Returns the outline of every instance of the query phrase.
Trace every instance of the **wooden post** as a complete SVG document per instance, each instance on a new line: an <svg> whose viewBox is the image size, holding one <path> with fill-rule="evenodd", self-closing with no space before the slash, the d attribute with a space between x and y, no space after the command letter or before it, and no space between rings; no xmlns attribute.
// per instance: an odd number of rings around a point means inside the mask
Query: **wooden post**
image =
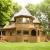
<svg viewBox="0 0 50 50"><path fill-rule="evenodd" d="M39 43L41 40L41 30L39 30Z"/></svg>
<svg viewBox="0 0 50 50"><path fill-rule="evenodd" d="M38 30L36 30L36 37L38 43Z"/></svg>
<svg viewBox="0 0 50 50"><path fill-rule="evenodd" d="M38 32L39 30L38 35L39 33L38 38L38 42L40 42L40 39L41 33L39 29Z"/></svg>
<svg viewBox="0 0 50 50"><path fill-rule="evenodd" d="M37 42L41 42L40 41L41 32L39 31L38 33L38 30L36 30ZM38 34L39 34L39 35L38 36Z"/></svg>
<svg viewBox="0 0 50 50"><path fill-rule="evenodd" d="M29 30L29 43L31 40L31 30Z"/></svg>
<svg viewBox="0 0 50 50"><path fill-rule="evenodd" d="M22 42L24 42L23 35L23 28L21 32L22 40L21 38Z"/></svg>
<svg viewBox="0 0 50 50"><path fill-rule="evenodd" d="M1 41L2 39L2 30L1 32Z"/></svg>
<svg viewBox="0 0 50 50"><path fill-rule="evenodd" d="M31 30L29 30L29 37L31 34Z"/></svg>

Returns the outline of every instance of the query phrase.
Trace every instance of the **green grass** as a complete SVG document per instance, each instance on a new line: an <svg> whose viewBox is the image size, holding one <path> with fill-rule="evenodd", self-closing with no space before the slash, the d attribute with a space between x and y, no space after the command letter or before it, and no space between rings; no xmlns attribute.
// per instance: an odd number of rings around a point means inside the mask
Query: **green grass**
<svg viewBox="0 0 50 50"><path fill-rule="evenodd" d="M12 43L4 42L0 42L0 50L50 50L50 42L46 42L36 43L21 43L23 42L19 43Z"/></svg>

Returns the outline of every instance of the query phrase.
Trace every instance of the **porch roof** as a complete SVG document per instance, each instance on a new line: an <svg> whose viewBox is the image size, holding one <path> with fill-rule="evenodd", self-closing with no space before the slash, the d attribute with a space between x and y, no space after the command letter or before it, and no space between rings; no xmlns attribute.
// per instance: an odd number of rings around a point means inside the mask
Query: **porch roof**
<svg viewBox="0 0 50 50"><path fill-rule="evenodd" d="M10 25L9 24L4 26L4 29L16 28L15 25L15 23L14 23Z"/></svg>

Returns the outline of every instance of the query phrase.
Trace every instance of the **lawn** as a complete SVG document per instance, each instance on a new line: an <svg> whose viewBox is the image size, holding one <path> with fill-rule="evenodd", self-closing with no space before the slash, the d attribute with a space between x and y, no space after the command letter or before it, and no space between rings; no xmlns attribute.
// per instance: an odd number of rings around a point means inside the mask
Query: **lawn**
<svg viewBox="0 0 50 50"><path fill-rule="evenodd" d="M19 43L12 43L4 42L0 42L0 50L50 50L50 42L46 42L36 43L23 43L25 42L21 43L23 42Z"/></svg>

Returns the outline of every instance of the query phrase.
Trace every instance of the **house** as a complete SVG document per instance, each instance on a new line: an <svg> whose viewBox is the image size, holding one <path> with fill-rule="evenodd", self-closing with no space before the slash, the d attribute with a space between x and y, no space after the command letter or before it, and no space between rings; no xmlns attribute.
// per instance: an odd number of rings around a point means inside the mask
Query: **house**
<svg viewBox="0 0 50 50"><path fill-rule="evenodd" d="M18 13L15 13L11 20L10 19L9 23L8 23L3 27L5 28L0 28L0 40L6 41L9 42L39 42L47 40L46 39L46 35L41 24L38 19L39 18L35 18L37 17L31 15L26 8L22 8Z"/></svg>

